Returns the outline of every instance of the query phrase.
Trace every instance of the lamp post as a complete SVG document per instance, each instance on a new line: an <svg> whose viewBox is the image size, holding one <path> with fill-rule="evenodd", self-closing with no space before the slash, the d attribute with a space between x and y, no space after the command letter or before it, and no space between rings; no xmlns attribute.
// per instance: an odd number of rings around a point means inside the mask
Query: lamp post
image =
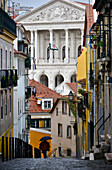
<svg viewBox="0 0 112 170"><path fill-rule="evenodd" d="M68 95L69 101L73 101L74 96L72 91L70 91Z"/></svg>
<svg viewBox="0 0 112 170"><path fill-rule="evenodd" d="M75 144L76 152L76 156L78 159L78 153L77 155L78 151L77 149L79 148L77 148L78 144L78 140L77 131L78 133L77 124L77 119L78 121L77 116L76 114L75 122L73 124L74 131L74 135L76 135L76 146ZM77 101L73 101L74 97L73 92L71 90L68 95L68 97L69 101L73 103L75 106L76 102Z"/></svg>

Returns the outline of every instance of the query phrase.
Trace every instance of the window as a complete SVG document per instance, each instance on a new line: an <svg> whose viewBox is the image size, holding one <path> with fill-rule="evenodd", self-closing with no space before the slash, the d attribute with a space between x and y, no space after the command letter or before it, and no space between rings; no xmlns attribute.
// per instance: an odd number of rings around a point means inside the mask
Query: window
<svg viewBox="0 0 112 170"><path fill-rule="evenodd" d="M18 102L18 116L19 114L19 100Z"/></svg>
<svg viewBox="0 0 112 170"><path fill-rule="evenodd" d="M21 99L20 101L20 114L21 112Z"/></svg>
<svg viewBox="0 0 112 170"><path fill-rule="evenodd" d="M19 59L18 60L18 75L20 75L20 70Z"/></svg>
<svg viewBox="0 0 112 170"><path fill-rule="evenodd" d="M71 138L71 126L67 126L67 138Z"/></svg>
<svg viewBox="0 0 112 170"><path fill-rule="evenodd" d="M7 49L5 52L5 67L7 70Z"/></svg>
<svg viewBox="0 0 112 170"><path fill-rule="evenodd" d="M56 108L56 116L58 116L58 108Z"/></svg>
<svg viewBox="0 0 112 170"><path fill-rule="evenodd" d="M62 49L62 60L66 59L65 58L65 45Z"/></svg>
<svg viewBox="0 0 112 170"><path fill-rule="evenodd" d="M62 135L62 124L58 123L58 136L61 137L62 137L63 133Z"/></svg>
<svg viewBox="0 0 112 170"><path fill-rule="evenodd" d="M44 120L40 120L39 122L39 126L40 128L44 128L45 126L45 121Z"/></svg>
<svg viewBox="0 0 112 170"><path fill-rule="evenodd" d="M69 116L71 116L71 110L69 106Z"/></svg>
<svg viewBox="0 0 112 170"><path fill-rule="evenodd" d="M5 92L5 115L7 115L7 92Z"/></svg>
<svg viewBox="0 0 112 170"><path fill-rule="evenodd" d="M10 53L10 69L11 67L11 58L12 60L11 54L11 50Z"/></svg>
<svg viewBox="0 0 112 170"><path fill-rule="evenodd" d="M51 128L51 120L49 119L47 120L45 120L45 128Z"/></svg>
<svg viewBox="0 0 112 170"><path fill-rule="evenodd" d="M50 56L50 48L48 46L47 51L47 60L49 60Z"/></svg>
<svg viewBox="0 0 112 170"><path fill-rule="evenodd" d="M78 58L81 54L81 44L78 48Z"/></svg>
<svg viewBox="0 0 112 170"><path fill-rule="evenodd" d="M39 120L33 119L31 119L31 127L34 128L39 128Z"/></svg>
<svg viewBox="0 0 112 170"><path fill-rule="evenodd" d="M67 101L62 101L62 114L67 114Z"/></svg>
<svg viewBox="0 0 112 170"><path fill-rule="evenodd" d="M11 94L9 97L9 111L11 114L11 111L12 109L11 110L12 106L11 108L12 104L11 99Z"/></svg>
<svg viewBox="0 0 112 170"><path fill-rule="evenodd" d="M67 149L67 156L71 156L71 149Z"/></svg>
<svg viewBox="0 0 112 170"><path fill-rule="evenodd" d="M2 48L1 50L1 71L2 69Z"/></svg>
<svg viewBox="0 0 112 170"><path fill-rule="evenodd" d="M51 101L44 101L44 109L51 109Z"/></svg>
<svg viewBox="0 0 112 170"><path fill-rule="evenodd" d="M31 119L31 127L36 128L51 128L51 120L49 119L39 119L41 120L37 119Z"/></svg>
<svg viewBox="0 0 112 170"><path fill-rule="evenodd" d="M64 60L66 56L65 52L66 54L66 49L65 45L62 49L62 60ZM70 48L68 46L68 58L70 58Z"/></svg>
<svg viewBox="0 0 112 170"><path fill-rule="evenodd" d="M1 119L3 119L3 92L1 95Z"/></svg>

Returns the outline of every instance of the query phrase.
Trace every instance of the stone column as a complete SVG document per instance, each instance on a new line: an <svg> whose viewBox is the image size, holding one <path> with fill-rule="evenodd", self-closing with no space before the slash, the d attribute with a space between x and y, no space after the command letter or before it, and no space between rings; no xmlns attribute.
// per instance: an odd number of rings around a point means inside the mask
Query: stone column
<svg viewBox="0 0 112 170"><path fill-rule="evenodd" d="M68 35L68 29L65 30L66 36L66 54L65 63L68 63L68 42L69 44Z"/></svg>
<svg viewBox="0 0 112 170"><path fill-rule="evenodd" d="M31 68L33 71L33 31L31 31Z"/></svg>
<svg viewBox="0 0 112 170"><path fill-rule="evenodd" d="M53 44L53 30L50 30L50 43ZM50 57L49 62L52 63L53 61L53 50L50 50Z"/></svg>
<svg viewBox="0 0 112 170"><path fill-rule="evenodd" d="M56 32L56 44L55 44L58 49L58 52L56 49L55 53L55 57L56 61L58 61L60 56L59 55L60 42L59 37L59 32Z"/></svg>
<svg viewBox="0 0 112 170"><path fill-rule="evenodd" d="M36 29L35 34L35 56L36 62L37 64L38 54L38 33Z"/></svg>
<svg viewBox="0 0 112 170"><path fill-rule="evenodd" d="M44 56L44 36L43 31L40 35L40 60L39 58L40 62L43 62Z"/></svg>
<svg viewBox="0 0 112 170"><path fill-rule="evenodd" d="M74 40L75 40L74 32L71 32L70 37L71 35L71 44L70 55L70 59L71 61L74 60L75 56L76 58L75 54L74 50L75 50L74 44L75 44Z"/></svg>

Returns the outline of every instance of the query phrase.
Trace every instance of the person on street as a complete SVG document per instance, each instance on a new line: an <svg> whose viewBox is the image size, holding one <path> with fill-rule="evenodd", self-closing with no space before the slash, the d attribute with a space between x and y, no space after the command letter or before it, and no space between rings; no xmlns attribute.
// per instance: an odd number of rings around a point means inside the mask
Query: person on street
<svg viewBox="0 0 112 170"><path fill-rule="evenodd" d="M39 148L41 149L45 159L46 157L47 159L47 151L49 151L50 147L49 142L48 142L45 140L41 142Z"/></svg>

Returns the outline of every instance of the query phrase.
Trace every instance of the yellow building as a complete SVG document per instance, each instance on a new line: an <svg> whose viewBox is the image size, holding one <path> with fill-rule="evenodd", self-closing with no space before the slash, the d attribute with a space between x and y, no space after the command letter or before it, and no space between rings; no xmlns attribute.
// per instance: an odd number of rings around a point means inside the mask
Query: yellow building
<svg viewBox="0 0 112 170"><path fill-rule="evenodd" d="M0 15L2 19L0 25L0 63L1 61L0 68L0 101L1 99L0 106L0 128L0 153L1 151L1 144L2 136L7 137L13 137L13 112L14 114L13 105L14 101L13 100L13 87L15 86L14 83L13 78L13 76L16 80L17 82L17 70L13 69L14 60L14 56L13 41L15 40L16 36L16 24L8 15L2 8L0 8ZM9 145L9 140L8 142L8 147ZM6 146L5 143L4 146ZM12 82L13 82L13 83L9 83Z"/></svg>
<svg viewBox="0 0 112 170"><path fill-rule="evenodd" d="M51 138L51 132L50 132L40 129L31 128L30 131L30 145L34 146L33 147L33 159L34 157L34 148L38 148L38 150L41 142L40 139L45 136L50 136ZM51 151L51 140L48 140L48 141L50 145L50 150L48 151L48 155ZM42 151L41 153L41 157L43 157Z"/></svg>

